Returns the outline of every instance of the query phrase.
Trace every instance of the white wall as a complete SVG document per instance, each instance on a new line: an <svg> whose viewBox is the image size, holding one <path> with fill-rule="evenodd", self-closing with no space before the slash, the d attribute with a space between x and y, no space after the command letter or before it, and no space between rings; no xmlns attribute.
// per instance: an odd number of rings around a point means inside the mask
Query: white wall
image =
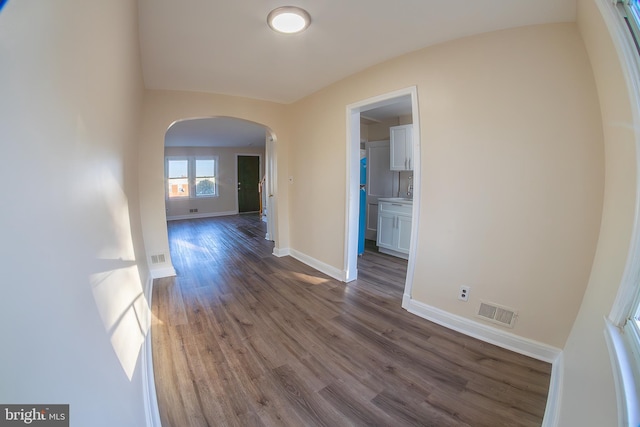
<svg viewBox="0 0 640 427"><path fill-rule="evenodd" d="M136 3L131 1L89 2L76 0L38 1L10 1L0 13L0 180L2 187L0 266L2 273L2 294L0 298L0 403L69 403L72 426L143 426L145 422L139 351L148 325L148 308L143 290L148 271L142 246L137 187L137 132L143 92L138 48Z"/></svg>

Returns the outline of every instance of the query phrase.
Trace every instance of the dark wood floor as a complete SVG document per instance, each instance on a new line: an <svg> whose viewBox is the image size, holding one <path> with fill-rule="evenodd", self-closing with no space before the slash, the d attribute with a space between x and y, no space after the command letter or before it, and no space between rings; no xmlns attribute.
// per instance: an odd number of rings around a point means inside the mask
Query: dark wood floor
<svg viewBox="0 0 640 427"><path fill-rule="evenodd" d="M169 222L169 235L172 257L179 276L154 281L152 336L154 369L162 426L404 426L539 426L542 421L550 377L550 365L489 345L436 325L411 314L400 308L407 262L368 250L359 261L359 280L348 284L340 283L291 258L271 256L272 244L264 239L264 227L256 215Z"/></svg>

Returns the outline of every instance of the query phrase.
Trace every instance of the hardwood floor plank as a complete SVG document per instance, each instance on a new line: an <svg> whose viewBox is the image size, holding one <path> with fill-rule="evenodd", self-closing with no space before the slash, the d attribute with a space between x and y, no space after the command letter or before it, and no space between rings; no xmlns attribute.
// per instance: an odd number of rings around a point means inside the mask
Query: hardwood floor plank
<svg viewBox="0 0 640 427"><path fill-rule="evenodd" d="M471 338L439 326L406 312L401 306L407 261L379 253L369 241L364 255L359 258L359 279L345 285L290 257L273 257L273 243L264 239L264 225L256 215L235 216L170 222L168 227L172 259L179 276L154 280L152 340L156 389L163 426L396 426L540 426L545 409L550 377L550 365Z"/></svg>
<svg viewBox="0 0 640 427"><path fill-rule="evenodd" d="M333 405L347 420L357 426L385 426L398 425L397 420L384 411L377 408L372 407L367 400L361 399L358 394L345 389L344 385L340 383L331 383L320 391L320 395Z"/></svg>
<svg viewBox="0 0 640 427"><path fill-rule="evenodd" d="M312 393L289 365L284 365L273 370L275 379L286 397L288 399L293 410L302 418L304 425L308 425L332 427L338 425L343 425L345 420L341 418L338 412L322 398L318 398L316 393Z"/></svg>
<svg viewBox="0 0 640 427"><path fill-rule="evenodd" d="M374 398L373 401L377 407L384 411L402 424L413 426L446 427L463 427L469 425L462 421L448 414L428 405L416 405L415 402L409 402L406 397L397 394L384 391Z"/></svg>

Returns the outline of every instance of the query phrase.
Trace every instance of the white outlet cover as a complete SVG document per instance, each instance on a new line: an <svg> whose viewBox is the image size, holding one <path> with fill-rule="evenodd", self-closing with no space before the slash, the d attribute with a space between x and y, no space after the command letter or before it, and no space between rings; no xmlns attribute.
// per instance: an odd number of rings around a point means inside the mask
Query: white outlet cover
<svg viewBox="0 0 640 427"><path fill-rule="evenodd" d="M469 297L470 289L470 287L466 286L461 286L459 290L458 299L461 301L468 301Z"/></svg>

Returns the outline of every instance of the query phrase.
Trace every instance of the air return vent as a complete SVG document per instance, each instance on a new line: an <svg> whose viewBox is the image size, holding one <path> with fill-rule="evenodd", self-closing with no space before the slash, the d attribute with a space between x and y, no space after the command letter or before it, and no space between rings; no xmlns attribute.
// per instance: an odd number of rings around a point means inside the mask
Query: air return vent
<svg viewBox="0 0 640 427"><path fill-rule="evenodd" d="M165 263L165 255L163 254L158 254L154 255L151 255L151 263L154 264L161 264Z"/></svg>
<svg viewBox="0 0 640 427"><path fill-rule="evenodd" d="M481 302L477 315L484 319L503 326L513 328L517 317L517 312L512 309L492 303L485 302Z"/></svg>

